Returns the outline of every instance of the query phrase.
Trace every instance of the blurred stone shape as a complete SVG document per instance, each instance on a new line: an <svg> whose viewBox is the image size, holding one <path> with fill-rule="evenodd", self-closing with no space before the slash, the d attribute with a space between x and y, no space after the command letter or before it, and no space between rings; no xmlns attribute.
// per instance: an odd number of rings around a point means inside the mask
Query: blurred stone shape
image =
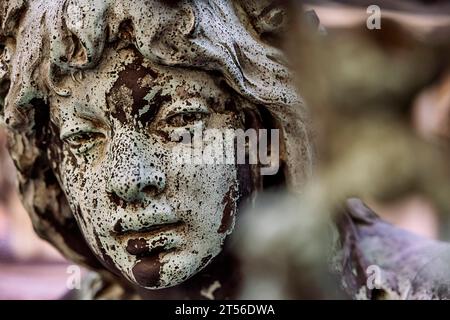
<svg viewBox="0 0 450 320"><path fill-rule="evenodd" d="M335 214L331 212L326 203L320 204L313 200L313 195L302 197L283 194L266 194L255 208L245 213L241 219L235 241L240 244L240 257L243 262L245 276L241 298L250 299L405 299L449 299L450 275L447 267L450 262L450 244L417 235L382 220L360 200L355 198L347 200L345 206L335 208ZM330 222L332 215L337 223L338 231Z"/></svg>
<svg viewBox="0 0 450 320"><path fill-rule="evenodd" d="M450 272L448 266L450 262L450 244L421 237L396 227L382 220L359 199L349 199L345 208L338 220L343 250L341 254L340 261L344 275L344 287L350 295L359 299L412 299L416 300L441 299L450 299ZM369 284L371 274L370 267L378 273L376 283Z"/></svg>

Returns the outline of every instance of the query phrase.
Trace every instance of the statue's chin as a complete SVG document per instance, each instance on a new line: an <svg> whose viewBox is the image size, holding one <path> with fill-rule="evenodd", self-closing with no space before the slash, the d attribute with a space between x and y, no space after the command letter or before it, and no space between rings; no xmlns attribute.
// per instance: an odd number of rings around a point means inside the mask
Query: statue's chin
<svg viewBox="0 0 450 320"><path fill-rule="evenodd" d="M162 283L159 285L155 287L146 287L139 284L140 283L134 283L141 287L147 290L160 290L172 288L177 286L185 282L187 280L177 280L179 281L174 280L173 282L166 283Z"/></svg>
<svg viewBox="0 0 450 320"><path fill-rule="evenodd" d="M133 276L135 280L132 283L142 288L149 290L158 290L167 289L179 285L183 283L188 279L196 274L184 274L184 278L178 278L179 274L173 278L168 278L166 277L162 278L159 272L155 273L152 269L153 267L152 262L142 261L133 266Z"/></svg>
<svg viewBox="0 0 450 320"><path fill-rule="evenodd" d="M134 279L133 283L143 288L150 290L159 290L173 287L181 284L197 274L207 266L213 258L211 254L206 257L201 257L191 254L186 254L181 258L179 257L175 258L169 254L164 257L167 259L160 259L161 257L157 255L140 258L133 267L131 271L132 277L127 277Z"/></svg>

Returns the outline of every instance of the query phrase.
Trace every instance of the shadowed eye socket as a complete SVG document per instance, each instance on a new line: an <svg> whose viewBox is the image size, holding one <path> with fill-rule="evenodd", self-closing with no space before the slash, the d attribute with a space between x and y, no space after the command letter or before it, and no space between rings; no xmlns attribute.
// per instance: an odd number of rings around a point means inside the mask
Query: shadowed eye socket
<svg viewBox="0 0 450 320"><path fill-rule="evenodd" d="M102 133L94 132L78 132L80 133L75 133L63 138L63 141L68 144L70 148L74 150L80 154L87 152L99 144L103 141L105 137Z"/></svg>
<svg viewBox="0 0 450 320"><path fill-rule="evenodd" d="M208 111L191 111L193 112L185 111L187 112L182 112L170 115L167 117L166 122L172 127L183 127L195 124L197 122L202 120L208 115Z"/></svg>

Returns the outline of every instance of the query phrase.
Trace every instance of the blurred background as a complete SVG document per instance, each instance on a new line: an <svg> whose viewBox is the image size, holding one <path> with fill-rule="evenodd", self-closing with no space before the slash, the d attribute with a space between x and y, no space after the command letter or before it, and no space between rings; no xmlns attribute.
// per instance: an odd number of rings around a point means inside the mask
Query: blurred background
<svg viewBox="0 0 450 320"><path fill-rule="evenodd" d="M292 59L297 61L297 72L300 90L312 112L313 126L317 139L319 170L327 176L325 184L333 185L331 176L339 177L336 181L351 195L359 196L385 220L420 235L435 239L449 238L447 217L448 179L450 132L450 2L443 0L374 1L366 0L344 0L324 1L305 1L306 21L318 27L322 41L301 34L298 39L299 47L291 48ZM360 162L368 167L355 176L348 170L350 163L357 169L358 158L372 157L377 163L364 159ZM345 154L353 154L353 162L344 163ZM378 29L373 23L377 14L381 18ZM429 159L422 158L422 154L428 154ZM380 10L373 8L374 3Z"/></svg>
<svg viewBox="0 0 450 320"><path fill-rule="evenodd" d="M68 275L66 271L68 264L54 248L44 241L37 237L33 230L31 222L21 203L16 190L15 173L14 167L6 149L6 139L4 128L0 126L0 299L57 299L66 292L66 280Z"/></svg>
<svg viewBox="0 0 450 320"><path fill-rule="evenodd" d="M370 119L369 127L390 130L378 122L377 118L387 116L399 129L397 133L401 134L401 128L407 128L408 134L439 148L447 149L450 144L450 69L448 51L450 28L450 2L445 0L372 1L368 0L313 0L304 2L304 10L311 15L304 20L312 20L326 40L322 43L313 43L309 49L293 48L293 55L306 60L298 62L299 87L311 109L316 132L331 122L341 122L340 127L332 125L318 134L319 158L327 159L329 150L335 148L340 154L348 151L342 144L352 141L363 140L369 147L371 142L353 134L363 134L355 124L360 120ZM364 199L382 218L389 222L424 236L436 239L442 235L439 210L430 198L419 188L409 188L399 195L374 197L373 193ZM368 30L367 23L371 23L375 12L369 7L374 4L379 7L381 16L380 29ZM329 139L333 131L348 126L351 138L347 137L341 141L337 138ZM315 50L330 49L329 55L314 56ZM382 158L385 150L373 146L372 151ZM309 80L315 77L319 83L327 82L322 87ZM331 167L332 161L323 160L321 165ZM395 172L386 172L386 181L390 180ZM366 174L365 184L370 184L370 175ZM324 62L325 67L308 66ZM308 59L313 58L320 62L312 63ZM343 114L346 120L339 117L339 113ZM317 78L312 73L322 75ZM343 179L342 184L349 183Z"/></svg>
<svg viewBox="0 0 450 320"><path fill-rule="evenodd" d="M311 42L308 48L293 48L290 54L298 58L299 87L308 104L315 108L312 113L315 133L317 137L319 166L329 186L346 185L349 193L361 186L375 185L367 193L364 200L384 219L400 227L432 239L445 238L446 190L436 178L430 185L425 177L440 177L440 165L421 159L428 149L446 154L450 145L450 68L447 48L450 26L450 3L446 1L384 1L344 0L338 1L306 1L304 8L311 25L316 25L322 37L328 39L322 43ZM66 292L67 268L69 264L50 246L35 235L28 217L21 204L16 191L14 168L6 151L5 129L0 126L0 299L56 299ZM383 166L377 181L378 166L367 167L352 181L345 163L339 157L343 154L356 155L353 159L359 159L357 155L370 155L391 161L390 166ZM376 2L381 8L382 21L380 30L367 30L368 6ZM398 174L398 162L410 169ZM401 152L399 145L412 147ZM410 160L419 161L409 167ZM299 41L300 45L308 46L305 41ZM318 56L315 50L322 50ZM342 171L346 177L339 176Z"/></svg>

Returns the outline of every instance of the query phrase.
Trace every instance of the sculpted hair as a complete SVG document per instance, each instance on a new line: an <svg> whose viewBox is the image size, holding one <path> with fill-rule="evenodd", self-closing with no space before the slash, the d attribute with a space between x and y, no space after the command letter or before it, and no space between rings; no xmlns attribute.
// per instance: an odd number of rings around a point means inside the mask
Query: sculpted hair
<svg viewBox="0 0 450 320"><path fill-rule="evenodd" d="M65 97L71 94L70 89L58 86L60 76L70 75L76 80L82 78L83 70L95 68L101 59L104 49L119 42L131 44L147 59L162 65L201 69L219 74L235 92L253 104L266 108L283 138L282 155L287 183L294 189L298 190L311 173L312 154L308 131L306 110L297 92L282 51L276 47L276 37L282 32L284 12L276 1L202 0L179 1L173 0L3 0L0 7L0 111L8 128L10 151L19 173L20 192L38 234L52 243L73 261L101 269L84 242L55 175L57 157L47 147L49 135L54 134L49 118L47 102L49 91Z"/></svg>

